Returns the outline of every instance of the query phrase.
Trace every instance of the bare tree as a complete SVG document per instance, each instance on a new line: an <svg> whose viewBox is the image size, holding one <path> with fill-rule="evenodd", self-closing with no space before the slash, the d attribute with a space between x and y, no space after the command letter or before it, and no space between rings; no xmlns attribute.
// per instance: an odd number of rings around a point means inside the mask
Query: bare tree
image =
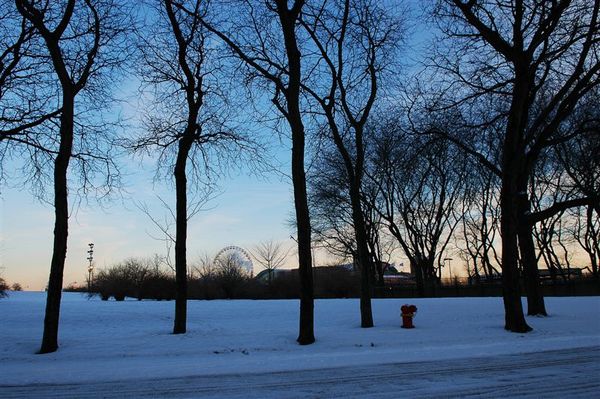
<svg viewBox="0 0 600 399"><path fill-rule="evenodd" d="M236 298L238 292L240 287L247 279L251 278L250 274L243 266L245 260L242 259L234 253L228 253L216 259L214 266L215 275L224 293L226 298Z"/></svg>
<svg viewBox="0 0 600 399"><path fill-rule="evenodd" d="M268 272L268 280L269 286L272 282L274 271L283 266L289 254L289 250L285 250L282 243L269 240L258 244L254 249L253 256L258 263Z"/></svg>
<svg viewBox="0 0 600 399"><path fill-rule="evenodd" d="M0 277L0 299L3 298L7 297L6 291L9 290L9 287L4 278Z"/></svg>
<svg viewBox="0 0 600 399"><path fill-rule="evenodd" d="M312 163L309 178L310 185L309 194L309 200L314 240L331 254L341 259L351 259L353 263L358 257L352 215L352 209L349 198L347 173L340 155L336 148L331 148L333 144L326 142L318 150L319 154Z"/></svg>
<svg viewBox="0 0 600 399"><path fill-rule="evenodd" d="M301 289L299 334L297 340L300 345L312 344L315 340L314 333L314 303L311 246L311 230L307 196L305 169L305 129L302 117L301 106L302 56L298 32L298 24L305 0L294 0L291 4L286 0L268 0L261 4L248 0L240 0L233 3L230 8L223 7L222 11L229 23L218 26L203 18L202 22L206 28L220 38L249 71L250 82L259 77L273 88L273 96L271 101L287 122L292 138L292 176L298 243L299 272Z"/></svg>
<svg viewBox="0 0 600 399"><path fill-rule="evenodd" d="M548 209L558 203L563 203L573 197L574 193L567 174L553 155L555 151L545 151L541 155L530 182L529 195L533 213ZM566 279L569 275L563 270L563 266L570 267L569 250L565 241L572 237L567 237L565 225L567 221L567 211L563 209L532 226L532 232L538 252L536 261L543 260L554 282L558 274ZM529 297L530 291L536 289L527 287Z"/></svg>
<svg viewBox="0 0 600 399"><path fill-rule="evenodd" d="M500 275L497 268L500 263L498 254L494 243L499 234L499 210L498 197L499 191L497 181L497 177L486 169L478 169L476 164L472 166L475 172L465 176L466 181L465 194L462 199L461 221L462 227L461 231L462 239L458 247L464 258L469 270L469 277L474 279L478 284L483 276L486 281Z"/></svg>
<svg viewBox="0 0 600 399"><path fill-rule="evenodd" d="M37 167L50 160L51 156L44 156L51 150L46 140L47 135L42 134L41 130L52 130L52 126L48 126L49 122L59 114L53 101L54 97L46 90L40 89L39 81L47 82L51 72L45 63L45 55L40 53L39 39L30 23L20 15L14 4L5 2L0 5L0 170L0 179L5 180L7 173L5 164L13 158L27 164L23 159L31 158L39 160Z"/></svg>
<svg viewBox="0 0 600 399"><path fill-rule="evenodd" d="M519 272L517 265L519 250L524 263L526 280L536 285L538 278L530 226L546 215L542 211L535 215L531 214L527 188L534 165L544 148L568 141L572 136L562 134L558 128L571 113L579 101L586 97L599 82L600 64L597 53L600 24L598 16L600 1L577 1L537 2L530 5L522 1L501 1L485 2L453 0L441 0L436 3L435 14L445 35L451 42L451 46L438 53L434 61L438 71L442 72L453 93L446 91L444 95L454 94L454 100L444 102L438 109L450 105L473 110L480 104L492 104L496 111L486 115L471 113L468 118L472 127L484 131L490 124L501 121L503 128L501 139L502 155L498 164L487 158L459 137L448 134L450 140L475 156L501 178L501 205L502 267L506 329L515 332L531 331L524 318L520 296ZM543 297L537 296L530 313L543 312Z"/></svg>
<svg viewBox="0 0 600 399"><path fill-rule="evenodd" d="M210 4L205 0L161 0L152 3L156 16L152 21L147 33L141 37L140 50L143 61L140 69L145 88L150 89L155 101L146 115L145 124L148 132L130 146L135 151L149 151L153 149L159 153L158 167L168 165L173 172L176 196L174 242L175 246L176 298L173 334L186 333L187 305L187 229L188 221L195 211L190 212L189 206L197 202L187 200L191 187L202 193L211 185L211 175L228 161L238 159L249 144L236 130L232 123L231 108L224 90L223 67L216 55L216 49L208 44L212 39L210 33L201 22ZM194 180L188 184L188 172Z"/></svg>
<svg viewBox="0 0 600 399"><path fill-rule="evenodd" d="M595 199L585 207L569 211L576 221L569 228L574 239L589 256L591 271L596 278L600 278L599 270L600 258L600 160L597 155L600 151L600 112L597 106L597 95L585 104L580 107L575 114L568 129L572 131L580 131L574 139L562 144L556 148L556 159L568 177L571 189Z"/></svg>
<svg viewBox="0 0 600 399"><path fill-rule="evenodd" d="M571 229L571 233L573 237L580 246L587 254L590 262L591 272L596 279L600 279L600 274L599 270L600 264L600 214L596 212L594 208L590 205L582 210L578 209L575 215L575 222Z"/></svg>
<svg viewBox="0 0 600 399"><path fill-rule="evenodd" d="M349 196L347 172L339 151L332 144L318 148L319 153L313 162L309 177L310 185L309 197L314 238L331 254L342 259L351 259L353 263L358 263L358 257L351 202ZM383 262L389 262L392 252L396 249L395 240L383 231L386 228L380 215L375 208L378 187L368 179L363 179L361 190L361 208L364 218L368 250L370 261L375 268L371 268L371 281L383 287ZM370 154L368 148L365 154Z"/></svg>
<svg viewBox="0 0 600 399"><path fill-rule="evenodd" d="M415 275L419 295L425 295L427 289L432 289L439 281L443 264L444 253L459 222L458 207L464 188L464 165L461 152L451 152L441 140L432 141L425 139L423 135L412 134L401 126L401 122L393 118L384 122L377 128L379 132L374 150L375 156L367 171L368 178L378 189L375 208L411 263L411 270Z"/></svg>
<svg viewBox="0 0 600 399"><path fill-rule="evenodd" d="M314 44L317 61L308 78L303 83L303 88L319 106L326 129L341 156L345 168L346 184L349 195L358 264L361 272L361 328L373 327L371 304L371 283L373 266L369 254L365 217L362 209L361 192L365 160L364 132L376 100L384 73L394 71L391 67L400 32L400 23L376 1L366 0L347 0L340 4L326 1L311 3L303 10L300 22ZM317 67L322 62L324 67Z"/></svg>
<svg viewBox="0 0 600 399"><path fill-rule="evenodd" d="M70 0L65 3L47 2L41 4L32 0L15 0L17 10L33 28L36 36L40 38L40 47L45 53L45 62L51 65L52 77L48 82L39 81L35 88L55 101L61 114L57 123L58 132L51 130L46 136L49 146L35 146L45 157L44 167L52 161L55 220L53 249L44 324L44 332L40 353L55 352L58 347L58 329L63 273L67 247L69 209L68 202L68 176L69 164L72 159L80 162L84 192L89 191L90 175L94 170L89 160L98 161L106 177L99 189L106 191L111 187L115 177L112 157L103 155L106 149L101 146L106 143L101 134L103 124L82 126L83 119L78 118L85 109L83 102L76 102L81 98L87 99L89 108L101 106L103 100L107 98L107 88L112 87L105 78L114 78L114 72L127 54L123 42L124 32L132 26L127 20L128 14L119 3L111 0L90 0L80 1ZM43 173L38 163L34 173Z"/></svg>
<svg viewBox="0 0 600 399"><path fill-rule="evenodd" d="M17 282L16 282L12 284L10 289L12 290L10 291L21 291L23 290L21 284Z"/></svg>
<svg viewBox="0 0 600 399"><path fill-rule="evenodd" d="M192 264L191 269L190 275L195 278L196 277L201 278L209 278L216 274L215 265L213 261L215 257L211 257L206 253L197 258Z"/></svg>

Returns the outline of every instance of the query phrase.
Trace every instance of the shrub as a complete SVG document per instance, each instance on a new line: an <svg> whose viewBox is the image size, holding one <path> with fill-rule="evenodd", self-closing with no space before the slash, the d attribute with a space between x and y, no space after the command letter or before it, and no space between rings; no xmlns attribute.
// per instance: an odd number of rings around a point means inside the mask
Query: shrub
<svg viewBox="0 0 600 399"><path fill-rule="evenodd" d="M172 300L175 296L175 282L173 276L159 269L159 265L156 258L146 260L142 259L130 258L121 263L99 272L94 281L94 291L99 293L102 300L108 300L112 295L117 301L121 301L128 297L140 299Z"/></svg>
<svg viewBox="0 0 600 399"><path fill-rule="evenodd" d="M345 298L356 297L360 295L360 283L359 274L340 267L332 266L330 267L323 267L315 268L313 272L314 274L315 297L322 298Z"/></svg>
<svg viewBox="0 0 600 399"><path fill-rule="evenodd" d="M0 298L8 297L6 292L8 289L9 288L8 285L5 280L1 277L0 278Z"/></svg>
<svg viewBox="0 0 600 399"><path fill-rule="evenodd" d="M16 282L11 285L11 290L14 291L22 291L22 287L20 283Z"/></svg>
<svg viewBox="0 0 600 399"><path fill-rule="evenodd" d="M139 288L137 297L139 300L144 299L171 300L175 298L175 281L173 277L167 274L158 270L155 270L148 273L141 282Z"/></svg>
<svg viewBox="0 0 600 399"><path fill-rule="evenodd" d="M132 296L135 289L135 284L131 277L131 270L125 265L117 265L106 270L101 270L98 274L95 280L95 289L100 293L101 297L107 299L111 296L118 298L124 297L128 294Z"/></svg>
<svg viewBox="0 0 600 399"><path fill-rule="evenodd" d="M292 299L299 298L300 294L300 283L298 270L286 271L285 272L276 274L272 280L271 284L267 287L268 291L269 297L283 299Z"/></svg>
<svg viewBox="0 0 600 399"><path fill-rule="evenodd" d="M200 265L192 268L198 275L192 275L188 277L188 298L193 299L249 299L266 298L266 291L264 286L249 275L245 269L237 256L231 255L214 262L207 258L201 261Z"/></svg>

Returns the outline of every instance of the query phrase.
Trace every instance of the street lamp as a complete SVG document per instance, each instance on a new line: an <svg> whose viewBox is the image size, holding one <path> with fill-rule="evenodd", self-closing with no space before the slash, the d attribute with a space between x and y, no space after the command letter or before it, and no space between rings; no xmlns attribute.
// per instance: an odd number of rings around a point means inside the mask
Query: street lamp
<svg viewBox="0 0 600 399"><path fill-rule="evenodd" d="M89 245L89 250L87 251L88 255L87 260L89 261L88 270L88 292L91 292L91 290L93 274L94 267L93 266L93 252L94 244L89 242L88 247Z"/></svg>

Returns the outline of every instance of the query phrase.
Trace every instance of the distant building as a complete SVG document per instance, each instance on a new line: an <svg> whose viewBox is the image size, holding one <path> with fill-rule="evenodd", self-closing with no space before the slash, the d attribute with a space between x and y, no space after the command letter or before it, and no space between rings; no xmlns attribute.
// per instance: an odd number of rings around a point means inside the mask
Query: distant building
<svg viewBox="0 0 600 399"><path fill-rule="evenodd" d="M298 269L279 269L269 270L265 269L258 273L255 277L255 279L259 281L264 283L268 283L269 279L269 271L271 274L271 279L275 279L282 276L289 274L293 272L297 272Z"/></svg>
<svg viewBox="0 0 600 399"><path fill-rule="evenodd" d="M554 271L550 269L539 269L538 273L540 280L547 280L552 279L554 272L554 277L559 278L564 278L568 280L575 278L581 278L583 275L583 268L565 268L560 270L556 269Z"/></svg>
<svg viewBox="0 0 600 399"><path fill-rule="evenodd" d="M413 274L405 272L398 271L394 264L383 262L384 278L384 285L388 286L407 285L411 285L415 283L415 278ZM356 271L353 263L346 263L344 264L329 266L317 266L313 267L313 272L317 274L323 273L340 272L345 272L349 274L355 273ZM297 273L298 269L276 269L271 271L271 279L274 280L278 278L292 275L293 273ZM257 280L266 284L269 280L269 270L263 270L255 276Z"/></svg>
<svg viewBox="0 0 600 399"><path fill-rule="evenodd" d="M415 283L415 278L414 274L405 272L401 272L396 269L395 265L383 262L383 275L384 285L388 286L407 285L411 285Z"/></svg>

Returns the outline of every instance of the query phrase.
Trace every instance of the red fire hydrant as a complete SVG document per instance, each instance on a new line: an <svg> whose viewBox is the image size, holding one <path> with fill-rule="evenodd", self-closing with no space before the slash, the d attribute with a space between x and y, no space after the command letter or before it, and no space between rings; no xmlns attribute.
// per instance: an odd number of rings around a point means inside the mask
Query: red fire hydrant
<svg viewBox="0 0 600 399"><path fill-rule="evenodd" d="M413 321L413 319L417 311L417 307L414 305L410 305L406 304L401 307L402 324L401 328L414 328Z"/></svg>

